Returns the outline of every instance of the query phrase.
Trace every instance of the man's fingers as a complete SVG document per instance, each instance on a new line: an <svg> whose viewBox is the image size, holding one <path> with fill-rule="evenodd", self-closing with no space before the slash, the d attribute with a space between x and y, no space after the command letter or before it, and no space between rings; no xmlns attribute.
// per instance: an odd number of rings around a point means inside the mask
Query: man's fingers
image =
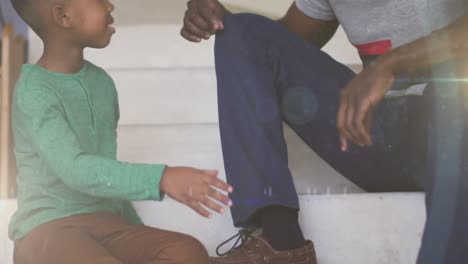
<svg viewBox="0 0 468 264"><path fill-rule="evenodd" d="M371 130L372 126L374 109L375 109L375 106L372 106L368 112L365 118L365 123L367 135L367 142L368 146L371 146L372 144Z"/></svg>
<svg viewBox="0 0 468 264"><path fill-rule="evenodd" d="M368 100L362 100L362 101L357 104L359 104L359 108L355 115L354 123L354 127L352 128L356 131L355 132L358 142L356 142L360 145L369 145L369 138L366 123L366 117L371 107L370 101Z"/></svg>
<svg viewBox="0 0 468 264"><path fill-rule="evenodd" d="M183 29L182 27L181 33L180 33L182 37L183 37L189 41L194 42L200 42L201 40L202 39L198 37L190 34L186 31L185 26Z"/></svg>
<svg viewBox="0 0 468 264"><path fill-rule="evenodd" d="M189 11L187 11L185 17L186 20L190 22L203 33L205 38L209 38L210 35L211 37L212 26L209 25L200 15L196 14L190 14Z"/></svg>
<svg viewBox="0 0 468 264"><path fill-rule="evenodd" d="M356 119L358 113L359 107L359 103L357 99L358 98L353 98L350 104L350 107L348 107L346 126L346 129L351 138L350 139L351 142L356 145L362 145L359 139L359 137L357 131L358 122Z"/></svg>
<svg viewBox="0 0 468 264"><path fill-rule="evenodd" d="M341 115L342 115L342 122L340 130L341 134L347 142L352 141L350 142L354 143L354 140L352 135L350 132L351 123L353 110L353 106L349 96L345 96L342 100L343 101L342 105L343 107Z"/></svg>
<svg viewBox="0 0 468 264"><path fill-rule="evenodd" d="M347 150L347 139L345 135L344 136L345 118L346 114L347 102L344 92L341 97L340 104L337 116L337 122L336 126L339 131L340 135L340 140L342 152Z"/></svg>
<svg viewBox="0 0 468 264"><path fill-rule="evenodd" d="M341 149L343 152L347 152L348 148L348 143L344 136L340 134L340 141Z"/></svg>
<svg viewBox="0 0 468 264"><path fill-rule="evenodd" d="M224 30L224 18L226 14L226 10L221 5L221 7L216 9L215 12L215 17L219 18L218 19L218 21L215 21L215 31L219 31Z"/></svg>
<svg viewBox="0 0 468 264"><path fill-rule="evenodd" d="M212 35L208 32L204 31L201 29L196 25L187 17L185 17L184 22L184 28L190 35L195 36L201 39L207 39Z"/></svg>
<svg viewBox="0 0 468 264"><path fill-rule="evenodd" d="M223 22L225 11L225 10L223 6L217 2L213 2L208 4L204 7L203 8L199 8L199 14L207 21L211 28L210 27L212 33L214 33L219 30L223 30Z"/></svg>

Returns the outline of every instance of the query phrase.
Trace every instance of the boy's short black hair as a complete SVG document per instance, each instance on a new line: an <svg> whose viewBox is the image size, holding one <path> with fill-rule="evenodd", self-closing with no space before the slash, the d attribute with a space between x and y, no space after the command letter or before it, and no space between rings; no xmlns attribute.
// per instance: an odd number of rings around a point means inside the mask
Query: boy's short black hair
<svg viewBox="0 0 468 264"><path fill-rule="evenodd" d="M45 0L11 0L12 5L18 14L31 28L34 31L40 36L43 34L43 22L41 19L42 15L40 13L41 7L44 3Z"/></svg>

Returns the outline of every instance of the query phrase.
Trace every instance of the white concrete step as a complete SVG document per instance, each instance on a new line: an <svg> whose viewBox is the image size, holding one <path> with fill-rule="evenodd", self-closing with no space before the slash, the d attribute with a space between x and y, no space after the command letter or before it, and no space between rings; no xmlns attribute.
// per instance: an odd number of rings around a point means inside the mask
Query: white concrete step
<svg viewBox="0 0 468 264"><path fill-rule="evenodd" d="M145 125L152 124L156 125L167 124L183 124L214 123L218 122L218 109L216 76L214 67L208 66L209 67L179 68L142 68L138 69L112 68L107 71L114 78L119 95L121 118L120 123L126 125Z"/></svg>
<svg viewBox="0 0 468 264"><path fill-rule="evenodd" d="M215 70L213 67L197 67L195 68L160 68L120 69L114 68L107 70L115 81L119 95L121 118L120 123L126 125L145 125L152 124L156 125L167 124L183 124L214 123L218 122L218 115L217 88Z"/></svg>
<svg viewBox="0 0 468 264"><path fill-rule="evenodd" d="M320 264L414 264L420 244L425 216L423 194L406 194L363 194L341 195L303 195L299 196L301 207L300 220L305 236L314 241ZM155 227L187 233L199 239L213 256L217 245L236 233L236 229L232 225L230 214L218 215L210 220L204 219L188 208L170 199L160 202L139 202L135 203L138 212L146 224ZM0 202L0 263L12 264L13 243L7 238L7 224L16 207L16 201L12 200Z"/></svg>
<svg viewBox="0 0 468 264"><path fill-rule="evenodd" d="M196 44L186 41L179 36L180 25L136 25L124 26L120 25L110 46L103 50L87 50L87 59L106 69L114 79L120 96L121 114L121 123L130 125L141 124L176 124L217 122L217 100L216 77L214 68L213 39ZM350 52L349 45L345 45L343 50L337 43L330 43L329 49L337 59L348 64L355 64L359 62L354 53ZM29 61L34 63L39 57L42 50L42 44L36 35L30 32ZM345 38L341 35L341 41Z"/></svg>
<svg viewBox="0 0 468 264"><path fill-rule="evenodd" d="M225 179L223 160L218 125L214 124L182 125L120 126L118 131L119 159L133 162L160 163L168 164L172 166L183 165L209 169L219 169L221 178ZM323 161L294 134L290 129L285 128L285 137L288 144L290 167L294 176L295 184L299 194L314 194L349 193L362 192L361 189L343 177Z"/></svg>
<svg viewBox="0 0 468 264"><path fill-rule="evenodd" d="M214 123L218 122L216 77L214 68L210 67L203 68L198 66L197 68L180 68L126 69L110 69L109 72L116 84L119 95L121 118L120 123L125 125L168 124Z"/></svg>

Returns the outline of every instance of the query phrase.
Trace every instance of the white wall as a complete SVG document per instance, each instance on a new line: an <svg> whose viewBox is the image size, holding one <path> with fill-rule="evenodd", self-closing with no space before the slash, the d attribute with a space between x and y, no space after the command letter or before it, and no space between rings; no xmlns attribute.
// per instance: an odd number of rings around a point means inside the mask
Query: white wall
<svg viewBox="0 0 468 264"><path fill-rule="evenodd" d="M119 30L115 36L110 47L103 51L89 51L93 54L101 53L110 56L113 60L103 60L104 63L110 66L114 60L128 60L129 64L125 64L130 68L137 64L141 66L139 60L143 60L143 64L150 63L151 67L162 67L169 68L181 66L200 67L214 66L214 61L212 52L213 40L200 44L187 43L179 34L182 25L182 21L186 8L186 1L176 0L141 0L137 1L119 0L113 0L116 7L114 14ZM355 49L349 42L341 27L332 40L324 47L325 51L344 64L353 65L362 63ZM229 5L234 5L238 8L245 8L253 12L269 13L273 17L280 17L285 13L289 5L290 0L258 0L254 1L246 0L224 0ZM30 62L35 62L41 53L42 47L39 40L32 34ZM121 47L125 47L131 52L121 53Z"/></svg>

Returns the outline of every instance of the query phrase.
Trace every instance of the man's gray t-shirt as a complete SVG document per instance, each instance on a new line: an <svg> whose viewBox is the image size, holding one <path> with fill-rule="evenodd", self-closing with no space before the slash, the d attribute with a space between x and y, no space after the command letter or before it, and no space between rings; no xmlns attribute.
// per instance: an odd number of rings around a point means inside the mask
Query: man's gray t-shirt
<svg viewBox="0 0 468 264"><path fill-rule="evenodd" d="M338 20L343 28L349 40L357 49L364 62L368 57L381 55L390 50L425 36L438 29L445 27L464 14L466 5L464 0L296 0L297 7L307 16L321 20ZM411 87L413 91L420 91L423 86Z"/></svg>

